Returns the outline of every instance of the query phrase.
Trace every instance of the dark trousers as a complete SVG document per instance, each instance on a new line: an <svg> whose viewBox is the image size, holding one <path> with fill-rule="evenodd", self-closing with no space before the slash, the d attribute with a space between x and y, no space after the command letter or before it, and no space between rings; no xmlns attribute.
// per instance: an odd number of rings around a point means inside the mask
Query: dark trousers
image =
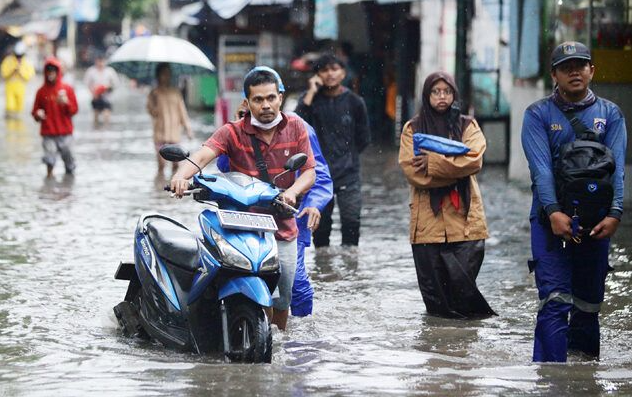
<svg viewBox="0 0 632 397"><path fill-rule="evenodd" d="M491 308L476 286L476 279L483 261L485 244L485 240L477 240L449 243L423 244L413 244L412 247L418 282L424 303L428 314L444 317L459 318L478 318L491 316L496 314Z"/></svg>
<svg viewBox="0 0 632 397"><path fill-rule="evenodd" d="M333 220L332 217L334 206L334 200L338 204L340 215L342 241L342 245L348 245L357 246L359 242L360 232L360 217L362 204L361 189L361 183L358 181L345 185L334 188L334 196L321 214L320 226L313 234L313 240L315 247L329 246Z"/></svg>
<svg viewBox="0 0 632 397"><path fill-rule="evenodd" d="M531 241L536 283L541 307L538 313L534 339L533 362L566 362L568 348L581 351L591 356L598 357L600 350L600 334L598 316L600 305L604 298L605 280L609 267L608 262L609 240L596 240L585 236L580 244L566 243L566 249L562 247L561 240L553 235L548 226L542 226L536 218L531 223Z"/></svg>

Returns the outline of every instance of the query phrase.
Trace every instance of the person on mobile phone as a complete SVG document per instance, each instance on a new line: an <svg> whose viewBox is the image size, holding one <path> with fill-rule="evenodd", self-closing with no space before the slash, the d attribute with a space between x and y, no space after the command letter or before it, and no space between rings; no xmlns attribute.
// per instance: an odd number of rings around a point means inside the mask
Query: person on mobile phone
<svg viewBox="0 0 632 397"><path fill-rule="evenodd" d="M59 152L65 165L66 174L72 175L76 167L75 160L72 153L73 133L72 117L78 112L78 106L74 90L70 85L63 82L62 77L62 69L60 61L53 57L48 57L44 65L44 83L37 91L32 111L32 115L36 121L40 123L40 133L43 138L43 146L44 152L43 161L47 167L47 178L53 177L53 169Z"/></svg>
<svg viewBox="0 0 632 397"><path fill-rule="evenodd" d="M367 110L362 98L342 85L346 72L344 62L332 54L325 54L316 61L314 68L315 75L308 80L309 88L300 98L295 112L314 128L333 179L335 199L339 206L341 222L342 246L357 246L359 242L361 203L360 153L370 144L370 135ZM334 200L332 199L322 212L321 225L313 234L314 247L329 246L332 223Z"/></svg>

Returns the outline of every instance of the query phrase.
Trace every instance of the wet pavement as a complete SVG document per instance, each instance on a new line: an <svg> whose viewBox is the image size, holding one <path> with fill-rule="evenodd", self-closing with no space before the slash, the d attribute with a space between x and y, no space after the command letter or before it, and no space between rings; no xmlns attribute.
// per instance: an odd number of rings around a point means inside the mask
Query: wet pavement
<svg viewBox="0 0 632 397"><path fill-rule="evenodd" d="M408 187L398 168L395 149L370 148L364 159L364 205L361 243L357 252L339 248L340 235L335 229L332 247L321 252L310 249L305 257L315 290L314 316L302 319L291 318L288 333L274 332L274 353L272 365L226 365L218 359L168 350L159 345L127 339L120 335L111 309L125 296L126 283L112 279L119 261L132 259L132 235L138 216L144 211L161 211L196 229L200 203L173 200L160 189L165 181L157 177L149 119L144 110L146 92L122 90L114 93L115 109L110 127L93 130L87 90L79 86L80 113L76 118L75 150L78 166L75 178L64 178L60 162L54 180L46 180L37 127L25 114L23 123L6 122L0 136L0 396L151 396L316 395L322 396L407 395L628 395L632 393L632 285L632 233L629 227L621 230L610 253L614 270L608 277L606 299L602 313L602 355L600 363L573 357L567 365L535 365L531 363L532 336L537 308L535 283L525 264L530 255L527 216L531 195L526 188L507 183L503 169L488 166L480 177L491 234L478 282L482 292L500 316L480 321L445 320L426 316L417 283L408 240ZM183 142L192 151L213 131L208 114L194 114L195 140Z"/></svg>

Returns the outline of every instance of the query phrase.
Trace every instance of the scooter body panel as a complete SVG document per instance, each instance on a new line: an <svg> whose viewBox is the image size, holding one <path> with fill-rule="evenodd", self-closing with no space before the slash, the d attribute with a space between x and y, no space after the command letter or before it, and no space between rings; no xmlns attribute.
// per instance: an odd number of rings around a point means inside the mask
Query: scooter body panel
<svg viewBox="0 0 632 397"><path fill-rule="evenodd" d="M172 282L165 265L155 251L147 235L137 228L135 239L135 253L137 258L136 265L140 280L143 282L143 280L140 276L143 270L149 273L162 292L164 296L173 306L177 311L182 310Z"/></svg>
<svg viewBox="0 0 632 397"><path fill-rule="evenodd" d="M233 247L247 257L251 264L253 273L258 273L262 262L268 256L275 246L276 242L272 233L267 233L239 230L234 230L223 228L220 224L217 214L213 211L206 209L199 216L199 221L205 241L214 246L217 246L212 230L223 238Z"/></svg>
<svg viewBox="0 0 632 397"><path fill-rule="evenodd" d="M199 299L210 284L214 281L217 274L221 268L221 265L217 259L212 255L209 252L203 245L201 249L202 266L199 271L195 274L187 302L189 305Z"/></svg>
<svg viewBox="0 0 632 397"><path fill-rule="evenodd" d="M258 277L251 276L247 277L235 278L228 280L225 284L221 286L218 295L219 299L223 299L229 296L237 294L242 294L251 300L262 306L268 307L272 307L272 298L267 285L262 279Z"/></svg>
<svg viewBox="0 0 632 397"><path fill-rule="evenodd" d="M277 244L273 233L223 227L218 216L218 210L206 209L198 216L203 242L177 221L157 213L141 214L134 235L134 265L125 266L117 271L117 277L131 281L125 299L136 312L141 327L153 338L170 347L201 352L222 348L226 343L226 313L231 314L231 304L246 299L262 307L272 307L271 293L277 286L279 277ZM203 202L214 201L211 208L249 212L251 206L269 206L279 194L279 190L269 184L238 172L215 175L194 176L194 187L200 192L196 199Z"/></svg>
<svg viewBox="0 0 632 397"><path fill-rule="evenodd" d="M217 201L229 201L242 209L256 205L269 205L278 196L279 191L270 185L255 178L247 176L243 174L234 172L225 173L220 176L206 175L200 176L195 174L194 181L198 184L204 186L210 193L210 199Z"/></svg>

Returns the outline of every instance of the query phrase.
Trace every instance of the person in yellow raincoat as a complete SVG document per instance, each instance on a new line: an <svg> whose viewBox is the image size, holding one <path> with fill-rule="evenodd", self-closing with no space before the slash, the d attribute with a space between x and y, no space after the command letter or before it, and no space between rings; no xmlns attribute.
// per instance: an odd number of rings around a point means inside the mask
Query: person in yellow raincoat
<svg viewBox="0 0 632 397"><path fill-rule="evenodd" d="M33 65L24 57L26 48L23 42L18 42L15 46L12 53L5 58L0 65L2 77L5 81L5 93L6 97L5 106L6 111L5 116L9 118L18 116L22 111L24 103L24 99L26 88L26 83L34 76L35 72Z"/></svg>

